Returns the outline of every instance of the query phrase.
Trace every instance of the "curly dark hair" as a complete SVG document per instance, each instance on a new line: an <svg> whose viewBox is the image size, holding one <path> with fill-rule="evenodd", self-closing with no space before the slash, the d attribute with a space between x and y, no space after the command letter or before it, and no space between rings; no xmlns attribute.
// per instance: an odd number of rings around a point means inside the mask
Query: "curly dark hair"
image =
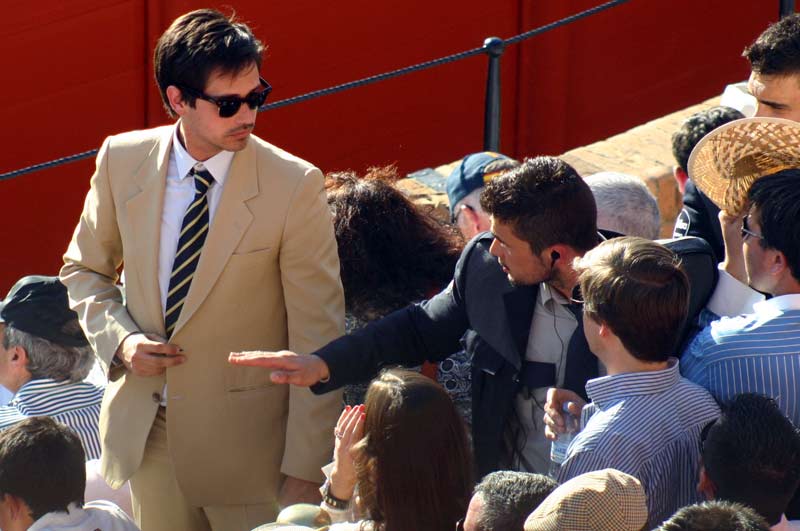
<svg viewBox="0 0 800 531"><path fill-rule="evenodd" d="M740 111L726 106L716 106L693 114L683 121L679 129L672 134L672 153L679 167L685 171L688 167L688 160L693 149L702 138L715 129L727 123L745 117Z"/></svg>
<svg viewBox="0 0 800 531"><path fill-rule="evenodd" d="M792 14L769 26L750 46L746 47L742 54L750 62L751 68L756 73L766 75L777 75L781 76L800 73L800 14Z"/></svg>
<svg viewBox="0 0 800 531"><path fill-rule="evenodd" d="M441 289L451 280L461 249L461 241L454 229L443 224L414 204L392 184L399 179L395 166L371 168L362 179L352 171L327 174L325 184L333 216L335 233L338 246L347 312L362 320L372 320L424 298L433 290Z"/></svg>

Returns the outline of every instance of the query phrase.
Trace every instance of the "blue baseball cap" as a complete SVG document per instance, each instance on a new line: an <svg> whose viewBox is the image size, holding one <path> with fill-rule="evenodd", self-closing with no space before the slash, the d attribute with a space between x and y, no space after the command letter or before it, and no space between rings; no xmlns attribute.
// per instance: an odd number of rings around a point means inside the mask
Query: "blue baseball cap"
<svg viewBox="0 0 800 531"><path fill-rule="evenodd" d="M482 187L492 179L508 170L510 165L516 164L515 160L498 153L485 151L471 154L464 157L459 165L449 175L446 182L446 190L448 197L451 217L455 215L454 206L475 190ZM496 163L501 163L499 168L492 168Z"/></svg>

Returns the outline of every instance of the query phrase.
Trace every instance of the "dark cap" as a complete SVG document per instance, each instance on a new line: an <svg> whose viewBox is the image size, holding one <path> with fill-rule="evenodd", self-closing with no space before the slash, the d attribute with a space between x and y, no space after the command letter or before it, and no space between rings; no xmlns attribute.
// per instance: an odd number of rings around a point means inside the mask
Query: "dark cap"
<svg viewBox="0 0 800 531"><path fill-rule="evenodd" d="M83 347L89 344L87 339L79 327L74 334L67 334L61 331L65 324L78 318L77 313L69 308L66 288L56 277L42 276L26 276L19 280L11 289L4 300L0 302L0 322L19 330L60 345L75 347Z"/></svg>
<svg viewBox="0 0 800 531"><path fill-rule="evenodd" d="M489 180L508 170L507 163L512 163L516 161L498 153L486 151L467 155L448 177L446 183L446 188L451 216L454 216L454 206L475 190L484 186ZM494 163L505 162L500 169L493 169Z"/></svg>

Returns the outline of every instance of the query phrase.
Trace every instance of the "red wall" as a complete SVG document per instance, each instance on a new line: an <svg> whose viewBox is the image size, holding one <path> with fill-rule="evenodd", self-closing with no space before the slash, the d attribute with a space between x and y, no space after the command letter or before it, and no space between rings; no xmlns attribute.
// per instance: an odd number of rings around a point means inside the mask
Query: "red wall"
<svg viewBox="0 0 800 531"><path fill-rule="evenodd" d="M502 59L503 105L501 149L513 156L555 153L605 137L719 93L726 83L747 78L747 65L740 50L777 17L778 2L661 0L632 0L624 5L509 48ZM0 18L0 49L4 50L0 103L0 172L98 147L107 134L167 123L150 69L153 44L165 27L180 13L209 4L186 0L45 0L19 3ZM480 46L486 36L508 37L601 3L597 0L548 1L508 0L490 3L471 0L430 2L346 0L335 2L275 2L230 0L210 5L232 6L269 47L262 72L275 88L272 101ZM261 114L256 133L317 165L326 171L396 162L403 172L433 166L481 149L486 60L483 56ZM56 272L80 210L94 162L84 161L0 182L3 217L0 262L0 296L22 274Z"/></svg>

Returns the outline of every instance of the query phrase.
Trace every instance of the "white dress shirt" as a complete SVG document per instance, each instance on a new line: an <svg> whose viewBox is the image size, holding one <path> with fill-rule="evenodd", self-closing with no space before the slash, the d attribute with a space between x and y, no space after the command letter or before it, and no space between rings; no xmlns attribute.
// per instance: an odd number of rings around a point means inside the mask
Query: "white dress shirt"
<svg viewBox="0 0 800 531"><path fill-rule="evenodd" d="M86 503L82 508L73 502L69 505L66 512L59 511L47 513L37 520L27 530L29 531L139 531L139 529L131 518L113 503L107 501L99 500Z"/></svg>
<svg viewBox="0 0 800 531"><path fill-rule="evenodd" d="M163 207L161 219L160 241L158 263L158 274L162 313L166 311L167 297L172 270L184 216L195 195L195 187L194 178L189 176L190 171L197 165L199 170L205 168L213 177L215 182L209 189L207 196L209 207L209 231L221 198L234 153L229 151L223 151L204 161L198 161L191 156L182 144L179 137L180 120L175 127L167 172ZM163 389L160 406L167 407L167 385Z"/></svg>
<svg viewBox="0 0 800 531"><path fill-rule="evenodd" d="M526 360L555 364L556 374L555 387L563 387L566 365L566 356L569 343L578 326L577 317L565 306L571 302L546 283L540 283L526 351ZM527 463L521 460L513 466L518 470L543 474L548 472L550 461L550 449L551 443L544 435L544 408L548 386L533 390L532 397L528 398L525 393L517 393L516 406L520 422L524 430L524 443L522 455Z"/></svg>
<svg viewBox="0 0 800 531"><path fill-rule="evenodd" d="M178 134L180 121L175 128L167 173L161 224L158 269L158 275L161 297L162 312L165 312L170 279L184 216L195 195L195 186L194 179L189 177L189 173L195 165L200 163L189 154L181 143ZM210 188L207 195L209 206L209 227L212 223L222 194L234 153L229 151L222 151L216 155L201 163L204 168L213 176L215 182Z"/></svg>

